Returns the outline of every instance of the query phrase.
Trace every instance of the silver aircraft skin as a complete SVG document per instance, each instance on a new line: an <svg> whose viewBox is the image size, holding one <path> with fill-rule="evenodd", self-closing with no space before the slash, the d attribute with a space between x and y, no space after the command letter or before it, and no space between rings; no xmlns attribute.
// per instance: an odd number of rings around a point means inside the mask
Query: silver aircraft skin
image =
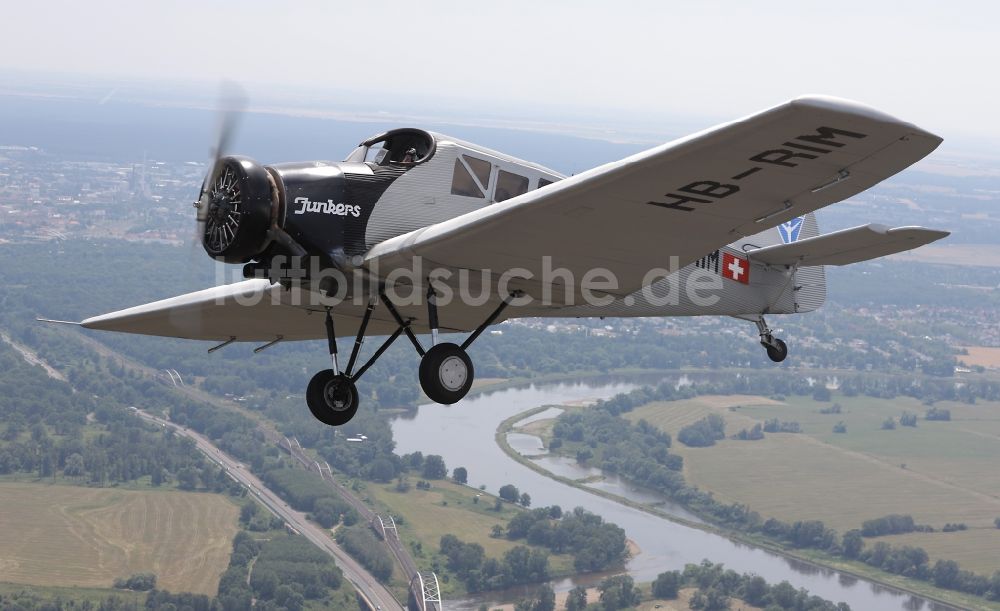
<svg viewBox="0 0 1000 611"><path fill-rule="evenodd" d="M361 143L344 161L263 165L243 157L216 155L197 203L200 238L210 257L242 266L244 280L90 318L80 323L86 328L205 340L262 342L264 348L278 341L328 338L333 367L314 376L305 397L315 417L331 426L346 423L359 407L355 383L382 351L360 366L360 348L366 336L389 336L382 348L404 334L420 356L420 384L428 398L445 404L459 401L470 388L475 371L466 350L487 326L515 317L614 317L726 315L754 322L769 358L781 362L789 352L785 343L772 335L763 315L805 313L819 308L826 298L825 265L845 265L911 249L948 236L946 231L871 224L823 235L816 224L815 210L856 195L927 156L942 142L938 136L871 108L838 98L806 96L568 178L545 167L438 133L406 128L380 134ZM335 338L356 337L347 365L341 366ZM442 341L438 333L473 331L461 344Z"/></svg>

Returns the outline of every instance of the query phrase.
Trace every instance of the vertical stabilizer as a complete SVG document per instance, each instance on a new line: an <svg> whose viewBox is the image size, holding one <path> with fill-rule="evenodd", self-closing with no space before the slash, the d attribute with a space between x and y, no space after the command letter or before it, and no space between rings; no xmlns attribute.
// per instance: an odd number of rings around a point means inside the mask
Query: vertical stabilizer
<svg viewBox="0 0 1000 611"><path fill-rule="evenodd" d="M793 290L795 307L795 312L807 312L815 310L822 306L826 298L826 286L825 271L823 266L810 266L797 269L795 273ZM814 213L809 213L803 217L801 232L799 238L815 237L819 235L819 227ZM780 231L782 226L778 226Z"/></svg>

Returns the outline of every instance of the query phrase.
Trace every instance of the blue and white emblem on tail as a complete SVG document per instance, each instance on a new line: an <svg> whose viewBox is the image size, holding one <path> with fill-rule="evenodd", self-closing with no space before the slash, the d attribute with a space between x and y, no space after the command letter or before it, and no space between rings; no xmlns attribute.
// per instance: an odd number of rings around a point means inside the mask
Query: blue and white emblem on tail
<svg viewBox="0 0 1000 611"><path fill-rule="evenodd" d="M783 243L787 244L797 241L804 222L804 217L797 217L779 225L778 228Z"/></svg>

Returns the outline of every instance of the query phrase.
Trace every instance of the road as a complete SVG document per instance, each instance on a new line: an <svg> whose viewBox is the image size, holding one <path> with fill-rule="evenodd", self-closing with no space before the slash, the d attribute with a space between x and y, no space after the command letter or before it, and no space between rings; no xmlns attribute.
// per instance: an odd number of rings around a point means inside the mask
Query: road
<svg viewBox="0 0 1000 611"><path fill-rule="evenodd" d="M305 514L291 508L238 461L224 453L206 438L198 433L138 410L138 415L146 420L164 427L169 427L179 434L192 439L200 450L225 469L229 475L249 489L270 511L284 520L315 545L330 554L345 576L370 603L373 609L380 610L404 611L404 607L395 598L384 585L379 582L343 550L337 546L326 530L308 521Z"/></svg>
<svg viewBox="0 0 1000 611"><path fill-rule="evenodd" d="M316 472L344 499L353 506L362 518L369 523L375 518L376 514L350 490L335 479L329 468L324 472L320 465L307 455L296 441L291 440L276 433L271 433L264 431L265 437L270 441L289 451L292 457L299 461L302 466L308 470ZM409 582L417 575L418 570L415 562L398 537L387 533L385 540L388 547L395 557L406 575Z"/></svg>

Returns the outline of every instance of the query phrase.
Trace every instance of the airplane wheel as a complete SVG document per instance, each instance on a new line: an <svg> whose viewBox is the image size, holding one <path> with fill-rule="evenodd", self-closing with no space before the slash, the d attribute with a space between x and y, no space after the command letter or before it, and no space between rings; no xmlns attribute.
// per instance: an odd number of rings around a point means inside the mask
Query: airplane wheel
<svg viewBox="0 0 1000 611"><path fill-rule="evenodd" d="M350 378L343 374L335 375L332 369L327 369L319 372L310 380L306 395L308 407L315 418L327 425L338 426L345 424L353 417L357 410L359 403L359 398L355 384Z"/></svg>
<svg viewBox="0 0 1000 611"><path fill-rule="evenodd" d="M783 340L775 338L773 340L773 344L767 344L765 347L768 357L774 362L783 362L787 356L788 352L787 346Z"/></svg>
<svg viewBox="0 0 1000 611"><path fill-rule="evenodd" d="M420 385L424 392L432 401L443 404L452 404L462 399L470 389L474 378L474 369L470 358L462 348L452 343L443 343L433 346L421 359L419 369Z"/></svg>

